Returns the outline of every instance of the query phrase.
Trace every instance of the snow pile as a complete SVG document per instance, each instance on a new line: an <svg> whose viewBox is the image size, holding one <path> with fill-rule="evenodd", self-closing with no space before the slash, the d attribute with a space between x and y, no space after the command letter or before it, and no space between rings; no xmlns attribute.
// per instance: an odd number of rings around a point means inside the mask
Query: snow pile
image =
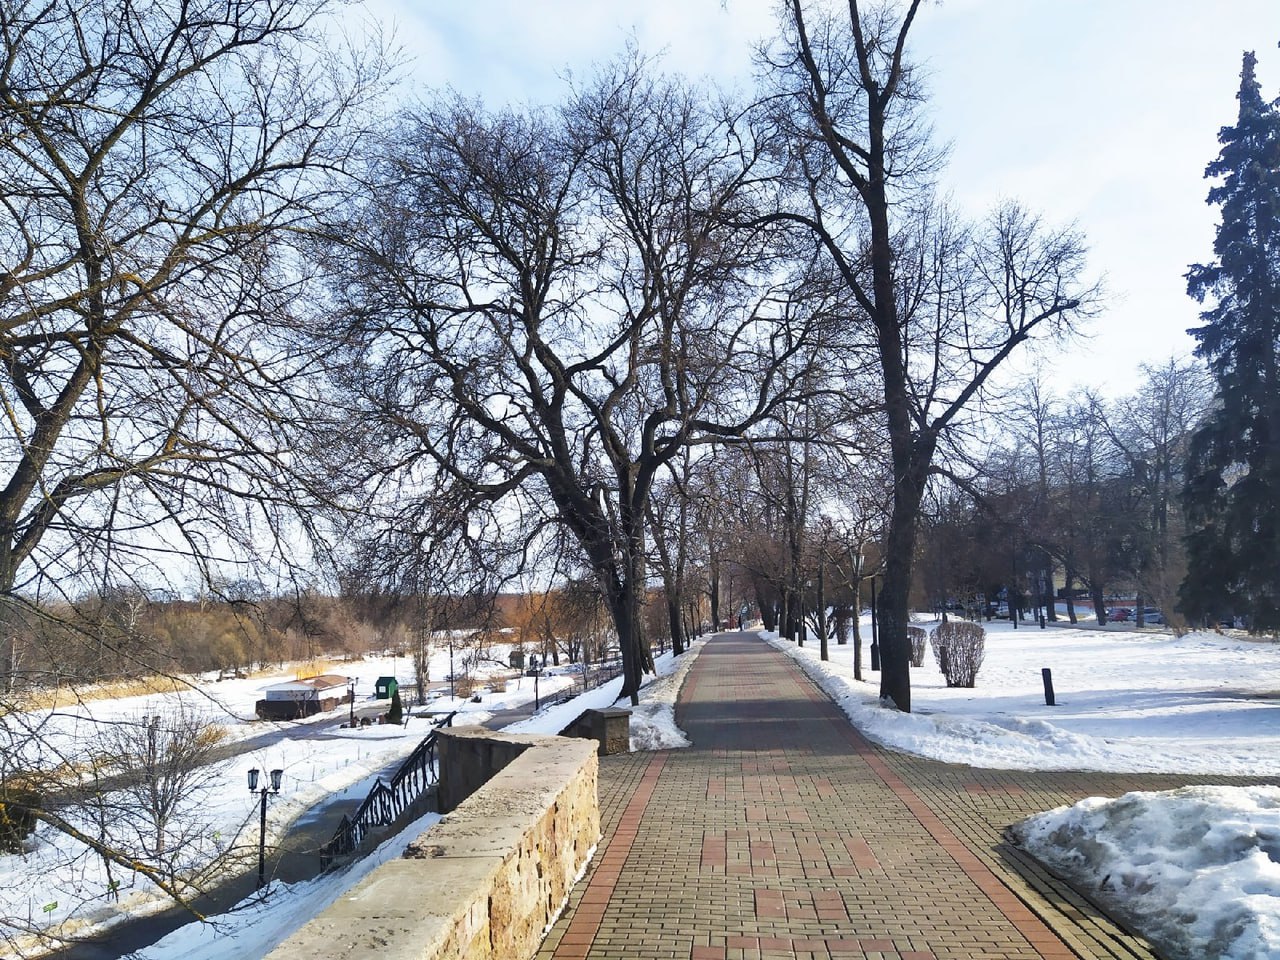
<svg viewBox="0 0 1280 960"><path fill-rule="evenodd" d="M675 722L674 706L685 678L694 660L706 643L706 639L693 642L686 654L676 661L668 655L662 658L663 668L658 669L658 677L642 688L640 705L631 707L630 732L630 747L632 751L649 751L692 746L691 742Z"/></svg>
<svg viewBox="0 0 1280 960"><path fill-rule="evenodd" d="M368 855L351 863L344 869L296 884L274 884L265 897L254 896L237 905L233 912L204 923L191 923L135 955L136 960L213 960L219 958L238 960L264 956L291 935L302 922L324 910L377 866L400 856L410 842L440 819L440 814L430 813L415 821L398 834L385 841Z"/></svg>
<svg viewBox="0 0 1280 960"><path fill-rule="evenodd" d="M1163 793L1129 793L1117 799L1093 798L1029 818L1011 829L1017 841L1060 875L1138 928L1171 958L1245 960L1280 956L1280 787L1191 787Z"/></svg>
<svg viewBox="0 0 1280 960"><path fill-rule="evenodd" d="M690 742L674 721L674 705L687 672L706 641L700 640L692 643L685 654L678 658L667 652L655 658L655 674L647 679L640 691L638 705L622 705L631 711L630 726L630 746L633 751L666 749L691 746ZM543 710L528 719L507 725L504 729L512 732L554 734L567 727L586 709L601 709L615 706L621 694L622 680L620 676L569 701Z"/></svg>
<svg viewBox="0 0 1280 960"><path fill-rule="evenodd" d="M798 645L761 632L776 648L790 656L835 700L863 734L887 747L947 762L1006 769L1173 773L1245 776L1280 776L1280 729L1271 721L1280 680L1280 662L1274 644L1200 633L1175 638L1171 634L1023 627L1014 630L1007 620L987 623L985 658L974 689L948 688L932 657L912 671L912 714L903 714L880 703L878 673L868 670L864 638L864 681L854 680L853 645L829 644L830 661L820 661L818 644ZM1058 702L1051 708L1044 704L1041 668L1051 668ZM936 621L917 623L928 630Z"/></svg>

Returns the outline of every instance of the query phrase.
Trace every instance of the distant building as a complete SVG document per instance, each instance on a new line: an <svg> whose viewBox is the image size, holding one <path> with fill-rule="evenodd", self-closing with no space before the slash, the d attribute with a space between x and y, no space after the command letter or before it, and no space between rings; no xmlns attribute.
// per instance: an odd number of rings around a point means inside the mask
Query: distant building
<svg viewBox="0 0 1280 960"><path fill-rule="evenodd" d="M333 709L350 701L352 695L349 685L349 678L339 675L322 675L316 677L279 683L266 687L264 691L264 699L257 701L255 708L256 715L261 719L280 720L300 719Z"/></svg>

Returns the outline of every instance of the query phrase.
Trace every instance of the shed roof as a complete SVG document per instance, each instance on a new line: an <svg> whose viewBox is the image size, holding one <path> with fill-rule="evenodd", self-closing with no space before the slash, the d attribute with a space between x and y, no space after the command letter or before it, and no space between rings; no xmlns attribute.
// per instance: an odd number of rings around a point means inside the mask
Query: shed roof
<svg viewBox="0 0 1280 960"><path fill-rule="evenodd" d="M307 691L315 689L313 685L306 681L295 681L297 680L271 684L263 688L268 691L282 691L286 690Z"/></svg>
<svg viewBox="0 0 1280 960"><path fill-rule="evenodd" d="M277 691L290 690L303 691L326 690L338 687L344 687L349 682L347 677L333 674L329 674L304 679L287 681L269 685L264 689Z"/></svg>
<svg viewBox="0 0 1280 960"><path fill-rule="evenodd" d="M341 675L331 674L327 674L309 678L307 678L304 682L317 689L327 689L339 686L346 686L350 678Z"/></svg>

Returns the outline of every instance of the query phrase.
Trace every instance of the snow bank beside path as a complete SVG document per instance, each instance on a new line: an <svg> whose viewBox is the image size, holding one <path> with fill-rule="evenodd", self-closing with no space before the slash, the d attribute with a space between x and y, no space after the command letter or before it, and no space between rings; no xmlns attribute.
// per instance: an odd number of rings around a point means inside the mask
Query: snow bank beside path
<svg viewBox="0 0 1280 960"><path fill-rule="evenodd" d="M1116 799L1093 798L1032 817L1012 829L1018 841L1060 875L1125 918L1159 946L1171 960L1258 960L1280 956L1280 787L1193 787L1161 793L1132 792Z"/></svg>
<svg viewBox="0 0 1280 960"><path fill-rule="evenodd" d="M884 746L943 761L990 768L1251 776L1280 776L1280 649L1277 645L1201 633L1176 638L1169 634L1110 633L1024 626L1014 631L1006 621L987 624L986 656L974 689L948 688L929 651L921 668L912 668L912 714L885 707L879 699L879 674L868 670L864 639L864 681L854 680L852 645L829 644L831 660L821 662L816 642L798 645L761 632L775 647L793 658L821 685L864 734ZM1045 706L1041 670L1052 669L1057 705ZM937 622L920 622L928 630Z"/></svg>

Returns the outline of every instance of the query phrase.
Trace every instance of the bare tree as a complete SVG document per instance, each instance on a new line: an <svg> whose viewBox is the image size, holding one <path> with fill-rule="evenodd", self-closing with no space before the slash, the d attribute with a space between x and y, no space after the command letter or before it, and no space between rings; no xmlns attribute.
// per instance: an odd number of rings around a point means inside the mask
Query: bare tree
<svg viewBox="0 0 1280 960"><path fill-rule="evenodd" d="M368 92L375 63L344 66L315 40L323 0L151 0L124 4L102 0L4 0L0 5L0 509L0 679L10 712L26 685L55 683L59 676L24 676L18 638L31 633L23 623L61 615L71 598L105 594L118 585L176 584L266 552L303 495L298 468L301 446L290 427L314 398L306 382L319 359L297 335L308 271L289 240L332 200L333 178L354 142L350 116ZM104 638L76 624L59 635L66 644L102 645L118 662L146 660L126 629ZM72 818L43 807L34 814L129 870L134 859L78 830ZM79 659L68 651L49 666Z"/></svg>
<svg viewBox="0 0 1280 960"><path fill-rule="evenodd" d="M0 9L0 118L0 300L3 304L0 442L0 622L14 604L28 603L40 584L108 582L114 577L162 583L179 553L198 571L237 556L230 545L248 533L246 504L257 504L259 518L274 518L294 502L297 445L284 431L310 398L302 383L317 358L304 352L294 331L305 272L286 241L326 203L333 188L326 173L344 161L354 135L345 118L365 94L366 76L354 75L312 43L311 26L322 1L272 0L231 6L212 0L119 4L100 0L57 0L48 3L6 2Z"/></svg>
<svg viewBox="0 0 1280 960"><path fill-rule="evenodd" d="M667 464L668 475L655 481L645 508L648 530L651 535L653 563L661 579L669 633L673 654L683 654L688 639L681 614L684 601L693 590L690 584L690 569L694 561L693 554L696 548L692 514L695 509L695 492L690 488L692 468L691 459L687 450L677 460Z"/></svg>
<svg viewBox="0 0 1280 960"><path fill-rule="evenodd" d="M120 786L111 798L110 839L115 845L155 864L169 876L179 875L193 845L199 844L207 835L207 824L196 814L212 781L223 774L214 764L221 731L208 717L180 703L171 712L124 718L105 727L94 765L95 774L118 781ZM105 795L98 791L98 802L106 802Z"/></svg>
<svg viewBox="0 0 1280 960"><path fill-rule="evenodd" d="M374 199L355 222L342 224L345 303L363 382L355 393L363 416L383 437L384 464L429 463L464 503L505 503L508 513L551 518L571 531L598 583L618 635L625 675L623 694L635 700L652 657L639 629L645 578L645 505L657 473L689 445L741 432L780 403L790 385L778 372L780 357L804 351L807 340L797 329L787 342L775 335L781 325L799 322L764 303L747 279L767 250L760 235L727 227L723 217L748 204L757 154L749 129L679 82L651 80L640 65L629 63L603 74L559 112L489 114L474 104L442 100L405 116L374 166Z"/></svg>
<svg viewBox="0 0 1280 960"><path fill-rule="evenodd" d="M1137 574L1140 590L1169 613L1186 571L1185 552L1182 547L1183 519L1178 493L1182 486L1191 433L1204 416L1212 401L1212 385L1207 371L1198 361L1171 359L1159 366L1143 364L1139 369L1144 378L1136 393L1098 410L1104 430L1122 456L1135 488L1140 492L1146 518L1144 542ZM1136 612L1139 626L1142 622L1144 604L1140 603Z"/></svg>
<svg viewBox="0 0 1280 960"><path fill-rule="evenodd" d="M838 8L792 0L786 6L782 40L763 56L775 92L764 104L791 144L779 162L795 199L776 216L807 231L823 250L856 311L852 321L877 359L893 472L893 507L885 547L885 576L879 602L882 656L881 695L903 710L910 710L908 603L920 503L937 455L972 403L990 387L992 376L1018 347L1036 335L1059 330L1089 305L1094 293L1079 284L1084 244L1072 231L1047 231L1034 217L1009 204L975 227L966 226L932 196L932 177L939 163L917 109L924 96L906 53L907 42L921 0L869 7L855 0Z"/></svg>

